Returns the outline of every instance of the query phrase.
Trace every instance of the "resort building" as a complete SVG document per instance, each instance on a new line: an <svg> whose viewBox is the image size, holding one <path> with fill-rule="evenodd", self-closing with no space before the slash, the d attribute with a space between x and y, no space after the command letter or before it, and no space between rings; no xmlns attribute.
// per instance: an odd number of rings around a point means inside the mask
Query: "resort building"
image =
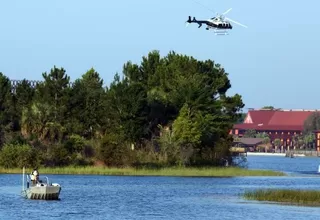
<svg viewBox="0 0 320 220"><path fill-rule="evenodd" d="M296 135L302 134L304 127L304 122L310 115L319 110L268 110L260 109L258 110L252 109L248 111L248 112L243 123L239 124L235 124L233 128L229 133L238 137L243 137L244 133L248 130L254 130L258 133L264 132L268 134L271 142L272 142L276 139L281 139L281 146L291 146L292 142L292 138ZM320 145L320 133L318 138L318 132L317 137L319 143L315 143L318 148Z"/></svg>

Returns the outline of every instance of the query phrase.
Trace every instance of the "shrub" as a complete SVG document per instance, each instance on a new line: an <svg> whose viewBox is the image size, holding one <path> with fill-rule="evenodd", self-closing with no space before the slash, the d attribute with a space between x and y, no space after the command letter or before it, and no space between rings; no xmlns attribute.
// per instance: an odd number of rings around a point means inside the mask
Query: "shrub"
<svg viewBox="0 0 320 220"><path fill-rule="evenodd" d="M45 158L44 161L43 160L45 166L67 166L71 164L73 157L73 155L68 152L64 145L56 144L49 147Z"/></svg>
<svg viewBox="0 0 320 220"><path fill-rule="evenodd" d="M116 135L111 134L104 137L101 142L99 150L99 159L100 159L108 166L114 166L118 167L131 165L132 164L132 160L131 158L133 153L129 146L125 142L120 139L118 139L117 135Z"/></svg>
<svg viewBox="0 0 320 220"><path fill-rule="evenodd" d="M23 166L27 167L31 167L38 166L39 161L38 160L36 151L32 146L24 144L22 145L6 144L2 149L0 152L0 166L2 166L6 168L13 168L18 167L22 168Z"/></svg>
<svg viewBox="0 0 320 220"><path fill-rule="evenodd" d="M78 153L83 151L85 146L85 139L82 137L78 135L71 135L64 144L66 149L72 154L73 153Z"/></svg>

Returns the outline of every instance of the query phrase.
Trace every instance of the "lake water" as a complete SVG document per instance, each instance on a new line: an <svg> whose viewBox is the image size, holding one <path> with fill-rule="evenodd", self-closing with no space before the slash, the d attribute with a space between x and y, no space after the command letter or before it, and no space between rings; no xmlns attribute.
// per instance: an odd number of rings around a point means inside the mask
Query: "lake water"
<svg viewBox="0 0 320 220"><path fill-rule="evenodd" d="M60 197L61 201L45 201L27 200L20 197L21 183L21 175L0 175L0 220L8 219L12 220L19 219L63 219L68 220L77 219L110 219L114 220L123 219L197 219L201 220L208 219L248 219L261 220L270 219L274 220L279 219L301 220L308 219L320 219L320 208L269 204L252 201L247 201L241 198L241 194L246 190L265 188L281 188L320 189L320 177L317 173L320 158L294 158L259 156L248 156L248 169L268 169L285 171L295 176L285 177L254 177L220 178L195 178L173 177L136 177L114 176L94 176L84 175L80 176L70 175L46 175L52 180L61 184L63 188Z"/></svg>

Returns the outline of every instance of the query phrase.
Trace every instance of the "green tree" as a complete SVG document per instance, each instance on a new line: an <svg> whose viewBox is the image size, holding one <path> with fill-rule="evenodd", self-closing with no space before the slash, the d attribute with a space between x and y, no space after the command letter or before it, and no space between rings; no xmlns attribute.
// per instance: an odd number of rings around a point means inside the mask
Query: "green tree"
<svg viewBox="0 0 320 220"><path fill-rule="evenodd" d="M233 140L228 131L243 117L241 111L244 106L240 94L227 95L231 85L227 72L212 60L198 60L193 57L176 53L172 51L165 56L160 56L159 51L151 51L147 56L143 56L140 64L135 64L130 61L124 64L122 74L116 74L110 85L104 88L102 80L98 72L91 68L71 85L70 78L66 73L65 69L54 66L50 71L42 74L44 80L33 89L25 79L17 87L15 93L12 93L9 79L0 74L0 127L1 141L5 140L9 143L32 146L36 151L41 165L52 166L58 166L90 164L92 159L100 160L110 166L154 165L159 166L186 165L220 165L227 160L231 164L230 148ZM2 137L12 135L20 130L24 138L17 134L11 139ZM19 166L16 161L14 165L9 166Z"/></svg>
<svg viewBox="0 0 320 220"><path fill-rule="evenodd" d="M65 128L61 124L56 122L53 120L54 116L54 112L52 110L52 106L46 103L34 102L30 108L25 108L22 113L21 122L21 129L23 136L30 137L35 134L39 140L53 142L58 141L62 139L65 131Z"/></svg>
<svg viewBox="0 0 320 220"><path fill-rule="evenodd" d="M17 106L17 110L18 110L20 115L21 115L23 108L29 107L31 103L32 103L35 92L35 90L31 85L26 79L24 79L16 86L15 93L15 97Z"/></svg>
<svg viewBox="0 0 320 220"><path fill-rule="evenodd" d="M269 135L265 132L260 132L262 133L258 133L254 136L257 138L269 138Z"/></svg>
<svg viewBox="0 0 320 220"><path fill-rule="evenodd" d="M304 135L302 140L303 140L304 143L307 148L313 148L313 145L315 141L315 136L314 134L310 132L310 133Z"/></svg>
<svg viewBox="0 0 320 220"><path fill-rule="evenodd" d="M255 138L261 138L263 139L262 142L265 146L265 150L267 153L268 147L269 142L270 144L270 139L269 135L265 132L260 132L262 133L257 133L255 136Z"/></svg>
<svg viewBox="0 0 320 220"><path fill-rule="evenodd" d="M0 72L0 148L4 143L6 138L6 134L11 132L14 131L15 126L14 122L15 116L14 106L13 99L11 91L12 89L10 79Z"/></svg>
<svg viewBox="0 0 320 220"><path fill-rule="evenodd" d="M132 151L127 143L124 139L119 139L119 135L108 135L103 138L99 150L100 155L99 156L102 161L108 166L118 166L116 167L128 166L132 165L132 161L130 158Z"/></svg>
<svg viewBox="0 0 320 220"><path fill-rule="evenodd" d="M50 120L62 124L63 124L67 110L68 112L67 105L69 99L70 87L69 88L70 82L70 77L66 73L66 71L62 68L58 68L55 66L51 69L50 73L44 72L42 75L44 79L44 82L36 87L36 101L49 104L52 106L53 118Z"/></svg>
<svg viewBox="0 0 320 220"><path fill-rule="evenodd" d="M304 125L303 136L303 140L305 144L308 148L313 148L313 146L315 142L315 138L314 131L320 130L320 113L318 112L314 112L305 120Z"/></svg>
<svg viewBox="0 0 320 220"><path fill-rule="evenodd" d="M278 138L277 137L274 141L275 149L278 150L281 146L281 140Z"/></svg>
<svg viewBox="0 0 320 220"><path fill-rule="evenodd" d="M173 126L174 139L180 144L183 145L188 145L195 146L201 144L202 132L199 121L197 121L197 117L201 117L195 113L189 108L187 104L183 106L177 119L174 121Z"/></svg>
<svg viewBox="0 0 320 220"><path fill-rule="evenodd" d="M144 118L146 116L147 121L141 121L140 124L143 123L143 133L145 133L144 137L150 139L159 135L159 125L165 125L173 121L178 112L178 110L170 100L168 92L169 92L168 84L170 80L167 76L166 67L164 58L161 58L158 51L151 51L147 56L143 56L141 64L139 65L128 62L124 65L123 72L125 79L124 81L130 85L134 85L138 89L140 89L139 96L140 103L145 105L141 113Z"/></svg>
<svg viewBox="0 0 320 220"><path fill-rule="evenodd" d="M265 106L263 107L262 108L262 109L269 110L275 110L276 108L272 106Z"/></svg>
<svg viewBox="0 0 320 220"><path fill-rule="evenodd" d="M305 136L304 135L300 135L296 134L292 137L293 146L299 149L300 148L304 146L306 144L308 143L305 143L305 139L307 140Z"/></svg>
<svg viewBox="0 0 320 220"><path fill-rule="evenodd" d="M22 168L23 166L28 167L32 167L37 166L39 161L38 160L35 149L32 146L28 145L12 145L14 144L8 145L7 144L1 149L0 154L0 166L2 166L6 168L15 168L17 167Z"/></svg>
<svg viewBox="0 0 320 220"><path fill-rule="evenodd" d="M308 134L312 133L317 130L320 130L320 114L319 112L315 112L311 114L310 115L305 121L304 124L304 134Z"/></svg>
<svg viewBox="0 0 320 220"><path fill-rule="evenodd" d="M119 135L123 135L128 142L135 143L139 143L142 138L147 138L147 123L148 125L147 117L148 111L147 94L142 83L136 82L129 82L128 78L126 78L120 82L119 76L116 76L114 81L111 85L107 95L107 101L108 109L107 114L110 116L107 118L111 119L109 123L109 132L114 133L115 131Z"/></svg>
<svg viewBox="0 0 320 220"><path fill-rule="evenodd" d="M257 134L256 130L252 129L247 129L249 130L246 130L243 136L243 137L248 138L255 138Z"/></svg>
<svg viewBox="0 0 320 220"><path fill-rule="evenodd" d="M159 125L173 128L173 135L175 140L182 146L187 145L191 145L197 150L193 151L200 155L207 149L211 149L212 154L216 144L222 139L228 141L227 143L231 145L231 140L228 133L232 126L241 116L240 111L244 105L240 95L228 96L226 94L231 85L226 72L211 60L199 61L191 57L170 52L167 56L161 58L157 51L153 51L143 58L141 65L133 64L130 62L124 65L123 76L122 80L117 74L114 80L108 89L106 94L108 105L107 103L108 124L109 130L106 135L116 134L133 143L142 145L144 139L152 142L152 139L160 133Z"/></svg>
<svg viewBox="0 0 320 220"><path fill-rule="evenodd" d="M88 138L92 138L96 132L100 132L102 125L105 112L104 105L103 107L105 91L103 87L103 81L100 77L98 72L97 72L92 68L83 75L81 79L77 79L74 84L70 93L70 100L68 106L69 111L67 113L69 122L68 126L71 132L75 133L80 134Z"/></svg>
<svg viewBox="0 0 320 220"><path fill-rule="evenodd" d="M21 133L21 123L23 111L26 109L29 109L32 103L35 91L35 89L31 87L31 84L25 79L24 78L17 86L16 84L15 92L13 95L14 104L15 112L15 118L16 128L20 130Z"/></svg>
<svg viewBox="0 0 320 220"><path fill-rule="evenodd" d="M211 149L211 153L214 153L213 149L221 139L228 140L231 147L231 139L228 139L228 132L240 116L239 112L243 106L241 98L238 94L231 97L226 96L226 93L231 86L227 76L223 69L216 69L213 61L208 60L203 62L197 61L194 58L170 53L167 59L172 60L173 64L168 65L176 71L171 84L168 88L170 100L180 111L178 118L173 123L174 136L176 140L184 144L189 144L195 146L195 153L201 156L204 151ZM172 89L170 92L170 86Z"/></svg>
<svg viewBox="0 0 320 220"><path fill-rule="evenodd" d="M237 124L239 124L243 123L245 119L247 114L245 113L241 113L238 121L237 120Z"/></svg>
<svg viewBox="0 0 320 220"><path fill-rule="evenodd" d="M62 68L58 68L54 66L51 70L49 74L45 72L42 75L44 79L44 82L37 85L34 100L31 109L27 109L23 115L23 120L24 126L31 123L25 123L31 120L35 117L34 122L30 124L40 132L36 133L42 138L40 139L53 142L61 141L61 138L65 136L66 129L65 126L67 120L68 105L70 93L70 77L66 75L66 71Z"/></svg>

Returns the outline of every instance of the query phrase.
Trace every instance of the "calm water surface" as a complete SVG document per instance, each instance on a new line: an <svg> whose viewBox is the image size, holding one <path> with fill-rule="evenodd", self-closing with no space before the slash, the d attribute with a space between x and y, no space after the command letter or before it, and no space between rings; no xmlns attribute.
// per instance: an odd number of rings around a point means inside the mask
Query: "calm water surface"
<svg viewBox="0 0 320 220"><path fill-rule="evenodd" d="M61 192L61 201L38 201L22 199L19 195L21 188L21 175L0 175L0 219L44 219L48 220L55 219L112 219L116 220L121 219L246 219L262 220L267 219L295 219L299 220L310 219L320 219L320 208L314 208L261 203L243 200L240 195L246 190L251 190L261 188L287 188L320 189L320 179L317 173L320 158L295 158L251 156L248 159L250 169L265 169L282 170L295 176L287 177L256 177L234 178L203 178L157 177L80 176L66 175L47 175L50 179L61 184L63 188Z"/></svg>

